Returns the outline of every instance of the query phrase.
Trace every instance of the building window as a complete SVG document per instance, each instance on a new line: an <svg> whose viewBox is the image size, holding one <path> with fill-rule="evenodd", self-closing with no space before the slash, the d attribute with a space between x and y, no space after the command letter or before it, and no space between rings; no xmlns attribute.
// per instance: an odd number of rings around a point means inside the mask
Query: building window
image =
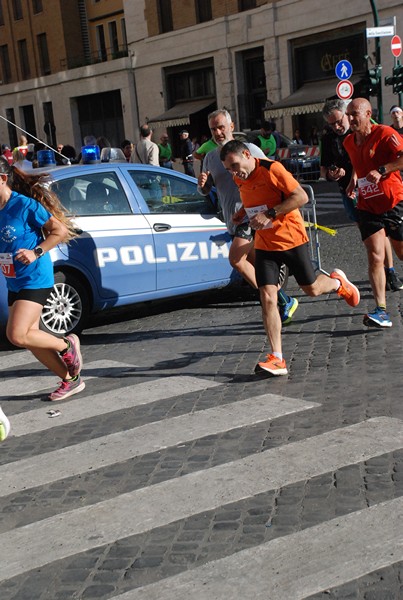
<svg viewBox="0 0 403 600"><path fill-rule="evenodd" d="M42 0L32 0L32 5L33 13L36 14L41 13L43 10Z"/></svg>
<svg viewBox="0 0 403 600"><path fill-rule="evenodd" d="M123 44L124 49L126 50L127 48L127 38L126 29L125 20L123 17L121 20L121 33Z"/></svg>
<svg viewBox="0 0 403 600"><path fill-rule="evenodd" d="M27 79L31 76L30 68L28 52L27 45L27 41L24 39L18 41L18 51L21 71L22 79Z"/></svg>
<svg viewBox="0 0 403 600"><path fill-rule="evenodd" d="M97 43L98 59L101 61L106 61L107 59L107 52L106 48L105 39L104 29L103 25L98 25L100 26L96 26L96 39Z"/></svg>
<svg viewBox="0 0 403 600"><path fill-rule="evenodd" d="M168 32L173 30L173 24L172 13L171 0L158 0L157 6L158 8L159 27L160 33Z"/></svg>
<svg viewBox="0 0 403 600"><path fill-rule="evenodd" d="M116 57L119 51L118 35L117 30L117 26L116 21L113 21L108 23L109 35L109 41L112 54L112 57Z"/></svg>
<svg viewBox="0 0 403 600"><path fill-rule="evenodd" d="M6 117L7 121L7 126L9 141L12 149L18 145L17 134L17 130L15 126L14 127L15 121L15 114L13 108L7 108L5 112Z"/></svg>
<svg viewBox="0 0 403 600"><path fill-rule="evenodd" d="M207 66L203 66L203 68L197 68L183 72L168 74L167 81L169 93L170 105L172 106L178 103L188 101L192 99L201 99L215 96L215 88L214 71L213 67Z"/></svg>
<svg viewBox="0 0 403 600"><path fill-rule="evenodd" d="M2 0L0 0L0 26L4 25L4 20L3 9Z"/></svg>
<svg viewBox="0 0 403 600"><path fill-rule="evenodd" d="M244 11L256 8L256 0L238 0L238 10L240 11Z"/></svg>
<svg viewBox="0 0 403 600"><path fill-rule="evenodd" d="M208 21L212 19L212 13L211 0L195 0L196 16L197 22L200 23Z"/></svg>
<svg viewBox="0 0 403 600"><path fill-rule="evenodd" d="M11 80L11 72L8 47L7 45L2 45L0 48L0 55L1 77L2 83L5 84L9 83Z"/></svg>
<svg viewBox="0 0 403 600"><path fill-rule="evenodd" d="M39 56L40 60L41 74L43 75L47 75L51 73L47 41L46 32L41 34L37 35L37 40Z"/></svg>
<svg viewBox="0 0 403 600"><path fill-rule="evenodd" d="M20 20L23 18L23 14L21 0L13 0L13 4L12 2L13 7L13 11L14 19L16 20Z"/></svg>

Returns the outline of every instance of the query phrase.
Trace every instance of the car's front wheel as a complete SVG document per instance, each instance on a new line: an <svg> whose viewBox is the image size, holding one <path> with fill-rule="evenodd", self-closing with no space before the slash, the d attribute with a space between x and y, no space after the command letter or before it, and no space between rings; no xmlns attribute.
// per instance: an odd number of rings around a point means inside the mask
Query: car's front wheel
<svg viewBox="0 0 403 600"><path fill-rule="evenodd" d="M61 337L73 333L81 332L85 325L89 314L89 299L87 291L85 287L78 278L70 274L59 271L55 273L55 282L54 287L43 309L40 321L40 329Z"/></svg>

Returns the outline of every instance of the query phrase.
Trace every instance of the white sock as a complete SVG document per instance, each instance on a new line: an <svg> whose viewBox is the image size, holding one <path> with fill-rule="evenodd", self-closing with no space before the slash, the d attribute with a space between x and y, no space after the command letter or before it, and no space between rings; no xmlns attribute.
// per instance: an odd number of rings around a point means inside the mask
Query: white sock
<svg viewBox="0 0 403 600"><path fill-rule="evenodd" d="M283 356L282 353L276 352L272 352L273 355L280 360L282 360Z"/></svg>

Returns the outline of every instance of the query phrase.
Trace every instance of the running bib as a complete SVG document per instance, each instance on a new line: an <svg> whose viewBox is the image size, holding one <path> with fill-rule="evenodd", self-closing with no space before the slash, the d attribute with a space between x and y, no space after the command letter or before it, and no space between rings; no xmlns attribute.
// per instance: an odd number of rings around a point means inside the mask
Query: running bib
<svg viewBox="0 0 403 600"><path fill-rule="evenodd" d="M12 254L8 253L0 253L0 267L2 272L5 277L10 278L14 278L16 277L15 268L14 266Z"/></svg>
<svg viewBox="0 0 403 600"><path fill-rule="evenodd" d="M267 205L260 205L260 206L245 208L245 210L249 219L249 220L255 216L256 215L267 210ZM273 228L273 223L271 220L268 225L266 225L263 229Z"/></svg>
<svg viewBox="0 0 403 600"><path fill-rule="evenodd" d="M380 196L384 195L382 190L377 183L371 183L365 178L358 178L358 183L359 191L363 199L371 199Z"/></svg>

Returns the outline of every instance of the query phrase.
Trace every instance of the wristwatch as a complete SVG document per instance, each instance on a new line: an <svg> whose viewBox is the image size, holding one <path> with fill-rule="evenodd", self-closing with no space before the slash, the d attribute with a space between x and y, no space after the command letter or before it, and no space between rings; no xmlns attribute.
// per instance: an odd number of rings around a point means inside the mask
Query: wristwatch
<svg viewBox="0 0 403 600"><path fill-rule="evenodd" d="M37 246L34 250L34 251L36 258L39 258L43 256L45 252L43 248L41 246Z"/></svg>
<svg viewBox="0 0 403 600"><path fill-rule="evenodd" d="M269 208L266 212L265 210L265 215L273 220L276 219L277 215L277 213L275 209L273 208Z"/></svg>
<svg viewBox="0 0 403 600"><path fill-rule="evenodd" d="M384 166L380 166L378 169L378 173L382 175L382 176L386 174L386 167Z"/></svg>

